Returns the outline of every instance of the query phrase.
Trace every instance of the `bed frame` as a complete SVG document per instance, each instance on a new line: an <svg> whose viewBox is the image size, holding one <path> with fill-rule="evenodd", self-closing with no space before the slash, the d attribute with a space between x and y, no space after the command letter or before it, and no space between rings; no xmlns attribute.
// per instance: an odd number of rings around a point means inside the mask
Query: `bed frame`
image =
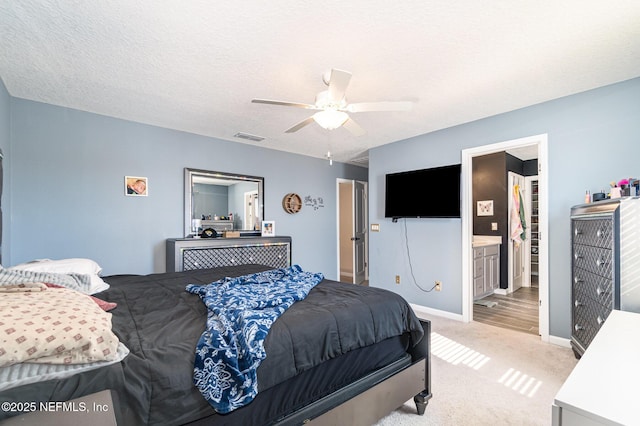
<svg viewBox="0 0 640 426"><path fill-rule="evenodd" d="M413 397L417 410L417 415L423 415L429 400L432 396L431 390L430 339L431 326L430 321L421 321L424 331L424 337L414 349L411 360L401 360L371 374L332 393L321 399L282 419L277 425L291 425L310 424L316 426L343 424L356 425L372 425Z"/></svg>

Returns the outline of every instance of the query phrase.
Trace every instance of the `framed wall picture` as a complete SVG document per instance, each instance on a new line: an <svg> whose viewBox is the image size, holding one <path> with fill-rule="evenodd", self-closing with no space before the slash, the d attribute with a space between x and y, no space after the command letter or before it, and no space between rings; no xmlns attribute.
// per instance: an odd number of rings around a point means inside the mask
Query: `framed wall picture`
<svg viewBox="0 0 640 426"><path fill-rule="evenodd" d="M262 226L261 235L266 237L275 236L275 222L273 221L262 221Z"/></svg>
<svg viewBox="0 0 640 426"><path fill-rule="evenodd" d="M493 200L486 200L482 201L478 201L477 204L477 216L493 216L494 212L493 211Z"/></svg>
<svg viewBox="0 0 640 426"><path fill-rule="evenodd" d="M125 195L130 196L148 196L148 178L144 177L129 176L125 176Z"/></svg>

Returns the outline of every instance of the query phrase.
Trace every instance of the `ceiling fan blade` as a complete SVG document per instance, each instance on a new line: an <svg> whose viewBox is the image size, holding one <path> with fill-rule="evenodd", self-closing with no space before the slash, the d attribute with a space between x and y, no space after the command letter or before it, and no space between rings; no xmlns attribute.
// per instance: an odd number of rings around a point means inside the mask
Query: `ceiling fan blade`
<svg viewBox="0 0 640 426"><path fill-rule="evenodd" d="M292 133L297 131L301 129L311 123L314 122L313 116L312 116L298 123L292 127L286 130L285 133Z"/></svg>
<svg viewBox="0 0 640 426"><path fill-rule="evenodd" d="M349 118L344 122L343 127L344 127L355 136L361 136L365 134L366 134L366 132L360 125L356 123L353 119Z"/></svg>
<svg viewBox="0 0 640 426"><path fill-rule="evenodd" d="M371 102L355 103L347 105L346 110L349 112L363 112L386 111L409 111L412 109L413 103L408 101L402 102L383 101L381 102Z"/></svg>
<svg viewBox="0 0 640 426"><path fill-rule="evenodd" d="M346 71L336 69L332 69L329 81L329 86L328 90L329 96L329 100L334 103L338 104L344 99L347 87L349 84L352 74Z"/></svg>
<svg viewBox="0 0 640 426"><path fill-rule="evenodd" d="M274 105L295 107L307 109L317 109L315 105L300 103L295 103L291 102L281 101L262 99L252 99L251 103L258 103Z"/></svg>

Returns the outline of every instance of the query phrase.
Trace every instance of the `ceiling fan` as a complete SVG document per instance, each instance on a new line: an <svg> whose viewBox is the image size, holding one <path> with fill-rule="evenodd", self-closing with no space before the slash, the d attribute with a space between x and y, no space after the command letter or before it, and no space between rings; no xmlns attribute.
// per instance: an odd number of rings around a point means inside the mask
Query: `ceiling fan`
<svg viewBox="0 0 640 426"><path fill-rule="evenodd" d="M377 102L347 103L345 96L346 90L352 76L350 72L337 69L332 69L323 75L323 81L329 88L317 94L315 100L315 104L310 104L262 99L253 99L252 103L258 103L301 108L319 111L286 130L285 133L293 133L314 122L326 129L332 130L342 126L356 136L360 136L366 133L364 129L351 118L347 113L382 111L407 111L412 109L412 102L395 102L387 101Z"/></svg>

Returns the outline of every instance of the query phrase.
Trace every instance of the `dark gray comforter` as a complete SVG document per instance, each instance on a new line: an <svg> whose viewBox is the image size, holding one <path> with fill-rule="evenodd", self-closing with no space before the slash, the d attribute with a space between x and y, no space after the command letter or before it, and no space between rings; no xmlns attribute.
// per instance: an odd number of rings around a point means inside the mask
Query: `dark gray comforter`
<svg viewBox="0 0 640 426"><path fill-rule="evenodd" d="M258 265L247 265L231 268L138 276L114 276L105 278L112 288L96 296L119 305L113 312L113 330L132 352L120 364L81 374L65 380L56 380L9 390L0 394L0 400L25 401L44 400L63 401L107 388L115 389L119 407L119 421L123 424L182 424L215 414L192 383L194 348L205 327L206 309L198 296L185 292L188 283L207 284L225 276L236 276L268 269ZM261 392L325 361L355 349L371 345L393 336L409 334L414 345L422 338L424 329L404 299L389 291L324 280L313 289L305 300L296 303L275 322L265 342L267 356L258 370L258 385Z"/></svg>

